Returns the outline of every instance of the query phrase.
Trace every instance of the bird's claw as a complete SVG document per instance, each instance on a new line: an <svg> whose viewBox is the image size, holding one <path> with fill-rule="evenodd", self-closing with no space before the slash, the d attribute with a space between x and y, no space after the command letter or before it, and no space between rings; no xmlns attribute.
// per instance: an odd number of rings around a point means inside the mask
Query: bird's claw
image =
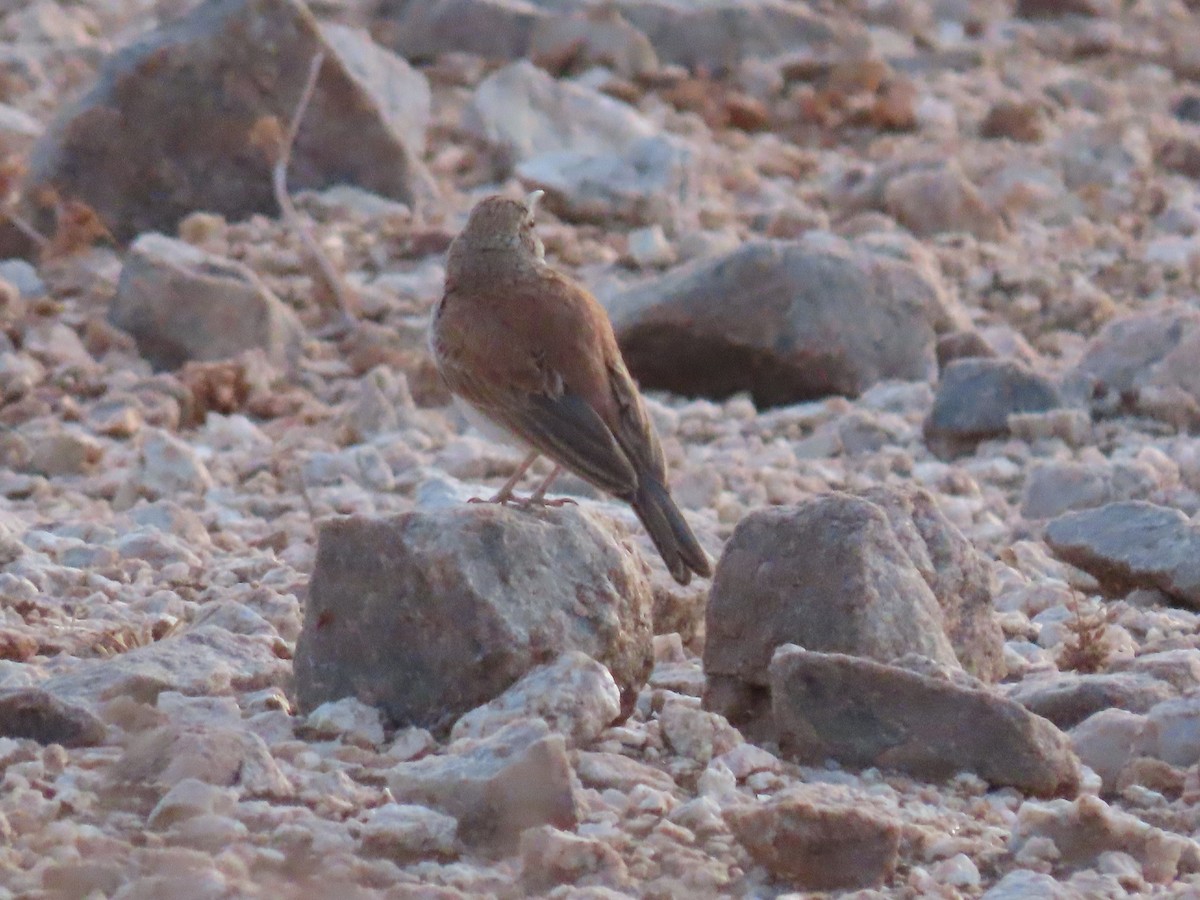
<svg viewBox="0 0 1200 900"><path fill-rule="evenodd" d="M491 504L505 506L513 506L521 509L544 508L560 508L570 505L578 505L577 501L568 497L551 499L532 497L524 498L512 494L502 497L498 495L487 499L476 497L469 498L466 502L474 504Z"/></svg>

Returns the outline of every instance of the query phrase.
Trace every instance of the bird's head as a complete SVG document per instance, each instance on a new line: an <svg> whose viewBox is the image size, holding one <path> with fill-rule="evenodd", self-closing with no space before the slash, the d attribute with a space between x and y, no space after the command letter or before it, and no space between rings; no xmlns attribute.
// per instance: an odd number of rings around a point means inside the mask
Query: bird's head
<svg viewBox="0 0 1200 900"><path fill-rule="evenodd" d="M471 211L466 225L450 252L508 251L512 250L523 251L532 255L539 260L544 259L544 246L534 230L534 220L536 205L543 195L543 191L537 190L528 195L523 202L496 195L485 198L477 203Z"/></svg>

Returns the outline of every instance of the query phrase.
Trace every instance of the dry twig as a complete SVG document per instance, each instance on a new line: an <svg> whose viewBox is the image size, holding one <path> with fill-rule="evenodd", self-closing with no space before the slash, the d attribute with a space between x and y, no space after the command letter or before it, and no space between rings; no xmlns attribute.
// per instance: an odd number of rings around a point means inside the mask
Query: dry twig
<svg viewBox="0 0 1200 900"><path fill-rule="evenodd" d="M324 283L325 295L332 298L341 321L339 325L344 328L352 325L356 318L357 302L314 236L311 230L298 213L287 189L287 170L301 121L314 93L319 73L325 58L324 52L318 52L312 61L309 73L289 127L282 137L273 169L272 181L276 200L281 210L283 220L299 237Z"/></svg>

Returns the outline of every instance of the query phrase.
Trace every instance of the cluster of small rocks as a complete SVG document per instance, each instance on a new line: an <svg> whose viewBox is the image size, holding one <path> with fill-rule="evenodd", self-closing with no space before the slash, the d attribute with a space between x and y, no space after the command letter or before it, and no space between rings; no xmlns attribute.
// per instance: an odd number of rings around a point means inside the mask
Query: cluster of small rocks
<svg viewBox="0 0 1200 900"><path fill-rule="evenodd" d="M12 0L0 16L0 897L779 897L797 891L857 891L857 897L1188 897L1200 889L1200 248L1200 23L1185 0L854 0L850 2L584 0ZM474 505L514 471L520 459L466 428L434 374L424 337L449 242L481 196L546 191L538 227L551 263L584 281L606 305L665 447L674 495L718 565L712 582L671 581L630 511L569 476L559 484L579 505L537 511ZM354 298L353 322L338 320L300 234L277 217L271 172L316 54L324 57L287 171L298 209Z"/></svg>

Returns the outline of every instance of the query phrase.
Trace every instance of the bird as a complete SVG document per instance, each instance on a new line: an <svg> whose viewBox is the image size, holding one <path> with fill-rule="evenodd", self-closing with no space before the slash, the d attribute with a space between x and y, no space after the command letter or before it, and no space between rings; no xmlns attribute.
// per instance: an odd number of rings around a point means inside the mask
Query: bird
<svg viewBox="0 0 1200 900"><path fill-rule="evenodd" d="M711 562L668 491L666 463L660 441L637 387L626 366L606 311L584 286L546 263L544 245L535 231L535 209L543 191L534 191L523 202L496 194L477 201L448 250L444 293L432 313L428 342L438 372L466 418L487 436L513 445L527 453L518 468L494 496L480 502L526 506L557 506L575 501L546 499L548 489L564 469L632 507L675 581L686 586L693 575L711 577ZM518 498L513 489L531 465L543 454L553 462L553 469L528 498Z"/></svg>

